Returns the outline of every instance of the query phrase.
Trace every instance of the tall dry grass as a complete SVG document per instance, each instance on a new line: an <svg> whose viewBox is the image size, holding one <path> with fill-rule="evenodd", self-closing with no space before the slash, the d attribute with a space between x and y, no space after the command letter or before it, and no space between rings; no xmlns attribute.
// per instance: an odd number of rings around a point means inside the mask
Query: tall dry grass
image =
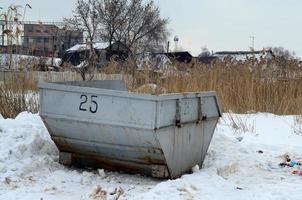
<svg viewBox="0 0 302 200"><path fill-rule="evenodd" d="M242 113L249 111L266 112L270 112L278 114L302 114L302 79L297 80L290 79L279 81L278 79L272 80L269 78L264 78L251 73L247 69L242 69L238 71L234 70L227 70L219 68L218 69L206 70L201 73L195 69L187 75L170 77L159 82L159 84L170 92L204 91L213 90L217 92L219 98L224 111L230 111Z"/></svg>
<svg viewBox="0 0 302 200"><path fill-rule="evenodd" d="M149 72L144 72L139 76L135 76L136 83L132 89L137 87L141 84L153 83L164 89L167 93L188 92L207 91L212 90L217 92L223 111L228 112L230 111L238 113L255 112L268 112L278 114L302 114L302 68L297 63L293 64L287 68L277 66L276 62L266 63L250 62L218 62L211 65L204 65L197 63L190 64L185 66L181 65L175 73L167 76L162 76L159 78L158 74L153 74Z"/></svg>
<svg viewBox="0 0 302 200"><path fill-rule="evenodd" d="M13 118L17 116L20 112L27 111L34 113L38 112L38 104L37 85L37 81L31 77L25 76L25 74L18 74L13 76L8 80L5 81L5 83L0 84L0 113L3 117L8 118Z"/></svg>
<svg viewBox="0 0 302 200"><path fill-rule="evenodd" d="M220 101L221 106L224 112L232 111L237 113L256 112L268 112L278 114L291 114L302 115L302 68L299 60L280 61L276 60L263 61L249 60L243 61L225 60L206 65L195 62L188 64L175 63L164 70L159 71L150 69L150 65L140 70L136 70L133 62L120 64L116 62L111 63L100 71L107 74L119 74L133 76L126 82L130 91L138 92L153 93L157 94L162 93L195 92L212 90L216 91ZM3 117L14 117L20 112L24 111L37 112L38 110L37 82L36 78L27 75L26 77L21 75L15 77L10 81L0 86L0 112ZM149 83L158 86L156 90L147 88Z"/></svg>

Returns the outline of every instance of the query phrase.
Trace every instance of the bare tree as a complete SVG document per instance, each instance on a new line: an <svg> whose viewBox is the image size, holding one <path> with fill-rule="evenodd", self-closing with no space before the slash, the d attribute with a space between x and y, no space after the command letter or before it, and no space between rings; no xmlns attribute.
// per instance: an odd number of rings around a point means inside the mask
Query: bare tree
<svg viewBox="0 0 302 200"><path fill-rule="evenodd" d="M152 0L146 1L145 5L142 0L99 0L97 4L98 18L102 26L100 34L102 40L109 43L109 48L111 51L111 46L113 42L121 42L130 50L135 54L141 51L152 50L156 47L158 47L166 40L168 33L167 29L168 19L161 19L159 9Z"/></svg>
<svg viewBox="0 0 302 200"><path fill-rule="evenodd" d="M135 52L147 45L145 41L149 43L159 43L166 39L168 33L167 29L168 19L161 18L159 7L155 5L153 0L146 0L148 1L138 0L78 0L73 18L64 20L69 24L72 25L76 28L84 30L87 34L90 42L97 38L109 43L110 47L113 42L123 42L127 47Z"/></svg>
<svg viewBox="0 0 302 200"><path fill-rule="evenodd" d="M98 19L99 21L102 25L101 29L99 33L102 40L108 42L109 44L109 50L112 50L112 43L116 41L117 41L116 36L118 30L126 23L126 19L125 15L127 12L126 7L127 9L127 0L99 0L97 4L97 10L99 15Z"/></svg>
<svg viewBox="0 0 302 200"><path fill-rule="evenodd" d="M277 65L278 65L281 72L285 77L288 70L288 68L292 65L288 64L292 61L291 60L295 59L295 52L292 52L288 50L283 47L268 47L264 49L268 49L272 52L273 56L274 59Z"/></svg>
<svg viewBox="0 0 302 200"><path fill-rule="evenodd" d="M75 10L73 12L73 17L71 18L65 18L64 21L65 23L75 29L85 31L86 35L86 40L89 46L89 54L88 63L86 64L83 63L77 70L79 71L83 80L87 79L86 78L86 73L90 70L94 70L94 69L96 65L96 55L93 44L97 38L97 34L100 29L101 26L99 18L101 17L97 10L97 4L100 2L97 0L87 0L89 1L82 0L78 0L76 6Z"/></svg>
<svg viewBox="0 0 302 200"><path fill-rule="evenodd" d="M21 31L18 26L19 24L19 19L21 16L20 12L19 14L19 9L22 7L19 5L15 5L11 4L8 8L6 12L5 10L1 15L0 13L0 18L4 18L4 22L5 22L3 33L3 37L6 36L6 42L8 47L9 61L8 66L10 70L12 67L12 58L13 48L13 44L17 44L18 47L19 43L19 39Z"/></svg>
<svg viewBox="0 0 302 200"><path fill-rule="evenodd" d="M273 47L268 49L271 49L274 55L278 57L283 58L287 60L293 58L295 56L295 52L292 52L288 50L283 47Z"/></svg>
<svg viewBox="0 0 302 200"><path fill-rule="evenodd" d="M82 30L86 33L90 48L89 65L94 68L96 57L93 45L94 42L99 39L104 42L108 42L110 52L112 49L112 44L115 43L122 44L130 52L133 57L137 54L146 51L153 51L157 48L162 46L161 44L166 40L168 33L167 29L168 19L161 18L159 8L154 4L153 0L149 0L145 1L141 0L78 0L78 1L72 18L63 20L71 27ZM85 74L89 67L86 65L81 67L81 72L82 77L85 81Z"/></svg>
<svg viewBox="0 0 302 200"><path fill-rule="evenodd" d="M124 15L124 22L117 30L115 39L121 41L135 54L148 50L154 50L155 44L159 44L166 40L168 33L167 29L168 19L162 19L160 15L160 11L158 7L154 3L152 0L144 4L142 0L129 0Z"/></svg>

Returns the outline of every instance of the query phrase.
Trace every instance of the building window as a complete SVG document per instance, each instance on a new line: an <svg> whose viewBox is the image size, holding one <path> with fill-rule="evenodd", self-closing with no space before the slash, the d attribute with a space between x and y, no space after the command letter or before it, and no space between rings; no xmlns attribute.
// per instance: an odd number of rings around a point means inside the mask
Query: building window
<svg viewBox="0 0 302 200"><path fill-rule="evenodd" d="M42 42L41 37L36 37L36 43L41 43Z"/></svg>
<svg viewBox="0 0 302 200"><path fill-rule="evenodd" d="M27 37L24 38L24 43L27 44L29 43L29 38Z"/></svg>
<svg viewBox="0 0 302 200"><path fill-rule="evenodd" d="M33 26L29 25L31 26L28 26L28 32L33 32Z"/></svg>

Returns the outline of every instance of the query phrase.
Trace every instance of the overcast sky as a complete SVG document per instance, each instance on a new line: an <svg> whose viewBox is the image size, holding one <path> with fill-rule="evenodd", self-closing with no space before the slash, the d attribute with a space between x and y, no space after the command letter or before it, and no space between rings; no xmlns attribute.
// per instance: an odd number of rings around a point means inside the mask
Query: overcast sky
<svg viewBox="0 0 302 200"><path fill-rule="evenodd" d="M170 19L169 29L171 30L171 44L173 50L173 38L176 34L179 38L179 45L185 50L189 50L192 54L196 55L200 52L202 47L206 47L211 50L215 51L228 50L247 50L252 44L251 36L255 36L255 49L259 49L269 46L282 46L296 53L300 57L302 57L302 29L301 25L302 21L302 13L301 15L302 4L302 0L154 0L160 7L162 16ZM62 17L66 17L71 16L76 0L0 0L0 7L7 8L10 4L23 5L28 2L32 7L32 9L27 9L26 16L26 20L61 21Z"/></svg>

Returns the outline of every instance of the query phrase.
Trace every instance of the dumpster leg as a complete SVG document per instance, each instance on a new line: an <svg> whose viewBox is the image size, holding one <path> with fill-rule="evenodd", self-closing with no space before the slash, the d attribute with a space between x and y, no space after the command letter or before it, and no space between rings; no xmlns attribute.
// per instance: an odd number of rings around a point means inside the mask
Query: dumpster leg
<svg viewBox="0 0 302 200"><path fill-rule="evenodd" d="M169 172L167 167L162 165L152 165L152 174L151 176L155 178L165 178L169 177Z"/></svg>
<svg viewBox="0 0 302 200"><path fill-rule="evenodd" d="M72 164L72 153L64 152L59 152L59 163L64 165L67 166L71 166Z"/></svg>

